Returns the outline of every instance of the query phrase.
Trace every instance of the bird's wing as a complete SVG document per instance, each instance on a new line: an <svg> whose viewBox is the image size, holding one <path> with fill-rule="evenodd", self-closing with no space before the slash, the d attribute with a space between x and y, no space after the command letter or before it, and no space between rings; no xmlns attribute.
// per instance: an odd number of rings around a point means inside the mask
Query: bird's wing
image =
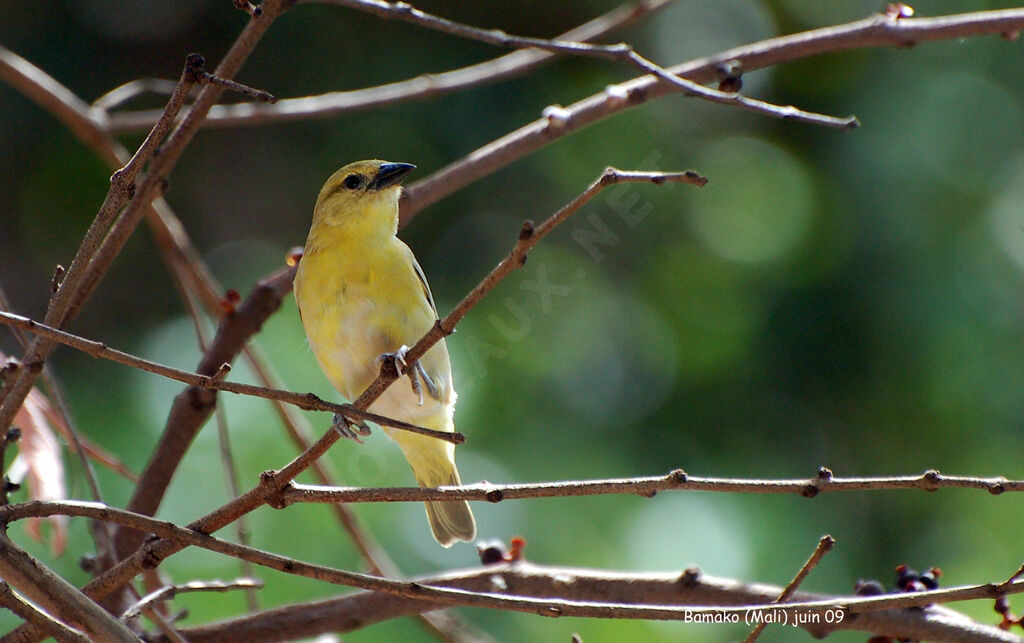
<svg viewBox="0 0 1024 643"><path fill-rule="evenodd" d="M409 258L411 260L413 268L423 290L425 296L436 319L439 318L434 300L433 299L430 289L423 271L412 252L407 249Z"/></svg>

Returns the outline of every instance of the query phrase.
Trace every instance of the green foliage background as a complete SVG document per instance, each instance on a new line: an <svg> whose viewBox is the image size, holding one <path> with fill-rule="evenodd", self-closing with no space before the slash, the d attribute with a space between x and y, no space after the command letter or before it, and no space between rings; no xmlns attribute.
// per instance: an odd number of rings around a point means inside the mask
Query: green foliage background
<svg viewBox="0 0 1024 643"><path fill-rule="evenodd" d="M449 343L461 396L456 421L469 440L458 452L464 481L514 482L661 474L679 466L697 476L808 477L824 464L840 475L915 474L932 467L948 473L1020 478L1024 408L1024 75L1020 43L988 37L888 49L848 51L748 74L747 94L826 113L858 115L862 129L842 132L776 120L676 96L631 110L550 145L423 211L402 235L418 254L442 311L450 309L511 247L522 219L540 220L583 188L606 166L699 170L711 179L706 188L627 186L607 191L531 254L529 263L472 312ZM815 498L686 493L508 502L476 508L482 538L524 536L533 562L600 568L672 571L696 564L711 575L785 584L825 532L839 543L804 584L805 590L844 593L861 577L890 582L894 566L942 567L945 586L1002 580L1021 563L1021 497L972 491L825 494ZM521 78L439 98L333 119L200 133L172 174L168 200L224 286L245 292L305 238L316 190L334 169L354 159L376 157L417 163L420 178L540 115L545 105L572 103L634 73L608 62L563 59ZM0 43L39 65L86 100L138 77L176 78L189 51L217 63L246 20L227 0L144 3L109 0L39 3L0 1ZM55 263L68 263L105 193L110 172L52 118L5 85L0 88L0 279L19 313L42 318ZM238 79L283 97L365 87L484 60L503 51L334 7L302 5L276 22ZM880 8L877 2L683 1L614 36L666 66L767 37L859 19ZM145 230L140 230L72 330L177 368L195 368L195 336ZM54 360L83 433L140 470L157 439L178 384L61 349ZM663 640L725 640L743 636L743 628L543 618L466 609L463 616L501 640ZM327 565L359 569L359 560L326 506L262 509L252 516L253 545ZM417 5L467 23L550 37L616 5L603 2L424 2ZM419 505L370 505L356 508L407 575L474 565L473 547L440 550L431 540ZM229 396L223 399L244 486L294 453L266 402ZM211 423L185 461L159 516L184 523L228 499ZM332 395L307 346L291 299L258 337L290 389ZM327 457L339 480L354 485L405 485L413 482L397 450L377 433L366 446L339 443ZM338 594L335 587L264 571L264 607ZM237 576L232 560L190 549L164 565L176 580ZM243 612L242 596L217 594L182 598L194 624ZM30 549L78 584L87 581L75 558L92 550L85 523L75 520L68 554L56 561L32 543ZM415 622L405 619L346 636L349 641L428 638ZM1006 6L998 2L935 1L915 7L925 16ZM124 504L130 486L101 471L106 502ZM959 606L981 621L996 622L989 601ZM73 496L87 497L80 468L68 457ZM808 640L788 628L766 632L764 640ZM0 332L0 349L17 352L10 335ZM131 106L159 106L160 98L146 98Z"/></svg>

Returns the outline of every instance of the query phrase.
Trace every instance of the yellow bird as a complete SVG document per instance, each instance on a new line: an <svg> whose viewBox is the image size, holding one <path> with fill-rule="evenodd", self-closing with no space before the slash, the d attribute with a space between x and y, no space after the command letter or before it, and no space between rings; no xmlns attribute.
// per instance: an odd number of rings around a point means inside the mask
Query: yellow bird
<svg viewBox="0 0 1024 643"><path fill-rule="evenodd" d="M294 282L294 293L311 348L329 382L350 401L368 387L378 375L382 356L395 355L396 364L406 368L414 387L395 383L368 409L378 414L437 430L454 432L453 412L457 395L453 387L449 356L443 338L416 363L404 365L404 352L433 326L438 316L426 279L411 250L397 236L400 182L416 166L371 159L350 164L335 172L321 188L314 210L313 221ZM399 445L421 488L462 484L454 459L454 443L385 427L386 433ZM475 539L476 525L467 501L425 503L428 520L435 539L443 546Z"/></svg>

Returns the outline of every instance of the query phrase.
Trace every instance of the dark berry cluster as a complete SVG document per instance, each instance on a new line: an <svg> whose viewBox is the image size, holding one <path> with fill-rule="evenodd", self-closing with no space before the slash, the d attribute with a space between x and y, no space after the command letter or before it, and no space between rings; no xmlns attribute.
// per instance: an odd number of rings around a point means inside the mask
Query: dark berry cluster
<svg viewBox="0 0 1024 643"><path fill-rule="evenodd" d="M922 573L916 571L904 565L899 565L896 569L896 579L894 592L917 592L935 589L939 587L938 580L942 573L939 568L933 567ZM882 583L876 580L858 580L854 587L855 593L859 596L878 596L886 593L886 588ZM885 636L876 636L869 639L868 643L893 643L896 639Z"/></svg>

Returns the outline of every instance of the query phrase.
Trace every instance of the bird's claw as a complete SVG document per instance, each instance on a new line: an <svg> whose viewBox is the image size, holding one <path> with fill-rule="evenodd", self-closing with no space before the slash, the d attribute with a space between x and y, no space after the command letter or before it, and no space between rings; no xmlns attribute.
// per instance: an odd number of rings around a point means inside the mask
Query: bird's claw
<svg viewBox="0 0 1024 643"><path fill-rule="evenodd" d="M406 355L410 349L407 345L403 345L393 353L383 353L376 359L380 364L387 359L391 359L399 376L408 375L412 389L418 398L418 405L422 406L424 402L423 391L424 385L431 397L439 401L441 400L441 392L417 359L410 364L406 359Z"/></svg>
<svg viewBox="0 0 1024 643"><path fill-rule="evenodd" d="M336 413L333 417L332 426L343 438L350 439L360 444L364 444L362 438L370 435L370 430L364 421L359 421L353 422L349 420L342 415Z"/></svg>

